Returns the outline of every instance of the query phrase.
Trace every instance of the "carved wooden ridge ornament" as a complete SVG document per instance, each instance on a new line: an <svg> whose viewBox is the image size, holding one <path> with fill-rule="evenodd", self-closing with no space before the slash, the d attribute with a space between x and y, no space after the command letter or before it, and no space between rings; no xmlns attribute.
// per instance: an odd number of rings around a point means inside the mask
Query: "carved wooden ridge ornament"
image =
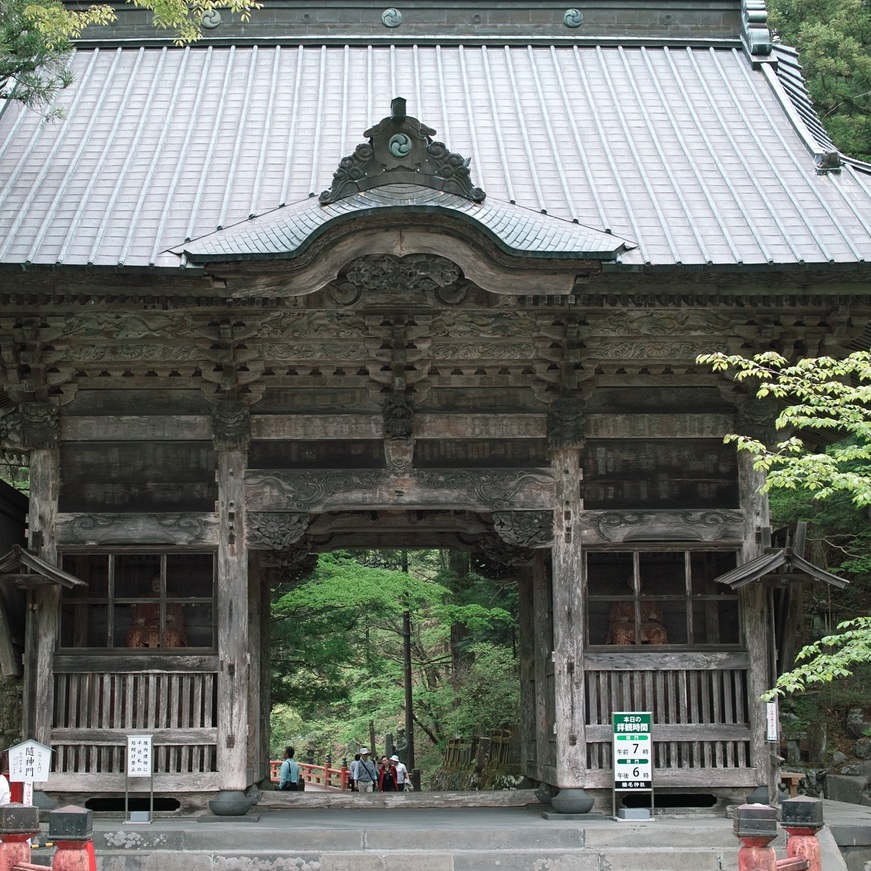
<svg viewBox="0 0 871 871"><path fill-rule="evenodd" d="M324 206L359 192L390 184L411 183L458 195L475 202L483 202L486 196L485 192L472 184L468 159L449 151L445 145L432 139L437 130L423 124L417 119L406 115L406 99L397 96L391 103L391 115L363 133L369 141L358 145L354 153L342 159L334 175L331 188L320 193L319 202Z"/></svg>

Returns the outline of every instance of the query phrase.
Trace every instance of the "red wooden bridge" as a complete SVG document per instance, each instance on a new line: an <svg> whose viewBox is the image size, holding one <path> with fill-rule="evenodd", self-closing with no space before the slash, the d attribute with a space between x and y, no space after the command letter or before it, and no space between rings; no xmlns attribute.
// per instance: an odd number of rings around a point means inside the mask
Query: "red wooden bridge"
<svg viewBox="0 0 871 871"><path fill-rule="evenodd" d="M320 765L297 761L300 769L300 776L306 780L306 790L313 788L320 791L346 791L350 789L350 771L348 767L343 765L337 769L330 764ZM277 784L279 780L279 770L283 760L271 760L270 765L270 780Z"/></svg>

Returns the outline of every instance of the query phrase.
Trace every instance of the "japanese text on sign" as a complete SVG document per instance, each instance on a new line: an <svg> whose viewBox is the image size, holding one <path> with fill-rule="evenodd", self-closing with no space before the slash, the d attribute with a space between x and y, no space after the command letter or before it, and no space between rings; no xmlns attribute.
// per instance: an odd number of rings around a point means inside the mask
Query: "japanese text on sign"
<svg viewBox="0 0 871 871"><path fill-rule="evenodd" d="M648 713L621 712L613 714L613 752L614 788L618 790L637 790L648 791L652 790L653 748L651 729L652 715Z"/></svg>
<svg viewBox="0 0 871 871"><path fill-rule="evenodd" d="M50 769L51 749L33 740L29 740L9 748L8 753L9 769L11 782L22 782L27 783L42 782L47 781Z"/></svg>
<svg viewBox="0 0 871 871"><path fill-rule="evenodd" d="M138 777L150 777L152 773L152 735L127 735L127 776L131 778Z"/></svg>

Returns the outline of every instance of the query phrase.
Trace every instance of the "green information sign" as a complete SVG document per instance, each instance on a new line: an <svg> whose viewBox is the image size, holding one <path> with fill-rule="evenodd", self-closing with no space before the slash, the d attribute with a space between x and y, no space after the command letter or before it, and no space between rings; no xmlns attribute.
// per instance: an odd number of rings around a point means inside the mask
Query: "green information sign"
<svg viewBox="0 0 871 871"><path fill-rule="evenodd" d="M613 749L614 789L621 791L653 791L653 763L652 714L648 712L616 712L612 714L613 732Z"/></svg>

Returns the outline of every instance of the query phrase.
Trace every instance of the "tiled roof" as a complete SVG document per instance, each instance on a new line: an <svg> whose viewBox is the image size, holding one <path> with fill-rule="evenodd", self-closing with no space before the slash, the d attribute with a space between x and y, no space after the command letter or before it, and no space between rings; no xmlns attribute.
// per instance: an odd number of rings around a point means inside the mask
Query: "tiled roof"
<svg viewBox="0 0 871 871"><path fill-rule="evenodd" d="M394 184L355 194L322 207L314 197L186 244L181 248L193 262L227 261L245 258L274 259L297 255L329 226L345 220L387 209L398 210L403 216L443 214L478 228L509 254L533 257L611 259L626 246L624 241L602 232L587 229L571 222L498 201L473 202L460 196L410 184Z"/></svg>
<svg viewBox="0 0 871 871"><path fill-rule="evenodd" d="M510 203L637 243L617 258L624 265L856 263L871 259L871 178L849 165L839 173L818 175L805 137L799 136L782 105L790 100L776 78L753 68L741 48L473 47L424 45L395 47L219 47L79 50L74 59L75 82L60 98L67 119L51 124L11 103L0 116L0 264L179 267L184 243L302 201L328 187L339 160L361 142L361 133L388 113L392 96L408 98L408 112L438 131L436 138L471 160L472 180L487 192L487 204Z"/></svg>

